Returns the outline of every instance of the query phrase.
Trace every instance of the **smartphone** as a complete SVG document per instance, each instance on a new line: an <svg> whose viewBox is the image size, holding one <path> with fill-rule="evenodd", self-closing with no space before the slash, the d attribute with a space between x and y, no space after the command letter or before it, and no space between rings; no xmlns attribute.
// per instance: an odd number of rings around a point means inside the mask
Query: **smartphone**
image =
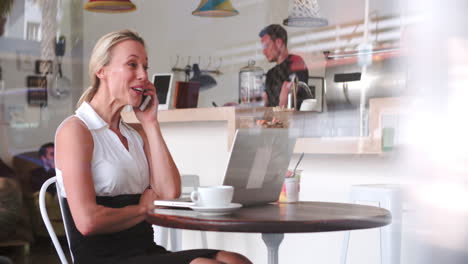
<svg viewBox="0 0 468 264"><path fill-rule="evenodd" d="M143 97L141 105L139 107L140 111L144 111L147 107L148 106L151 99L152 99L151 96L147 95L148 96L143 95Z"/></svg>

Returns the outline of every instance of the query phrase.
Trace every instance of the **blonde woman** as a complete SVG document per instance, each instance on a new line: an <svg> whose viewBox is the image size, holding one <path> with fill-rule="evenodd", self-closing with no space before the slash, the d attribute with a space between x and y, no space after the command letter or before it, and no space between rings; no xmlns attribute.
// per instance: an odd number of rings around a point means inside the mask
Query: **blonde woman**
<svg viewBox="0 0 468 264"><path fill-rule="evenodd" d="M151 225L145 221L145 212L151 207L154 200L177 198L180 194L180 175L162 136L157 117L158 104L155 87L148 79L148 59L143 39L137 33L127 30L110 33L99 39L94 48L90 59L89 70L91 85L80 98L76 114L63 121L56 133L56 149L55 153L57 176L61 196L67 201L65 208L67 212L65 217L74 263L189 263L194 264L207 263L251 263L247 258L236 253L206 249L182 251L173 253L153 243ZM141 130L123 122L120 117L120 112L127 105L132 106L136 116L141 124ZM152 96L149 106L143 111L138 108L144 95Z"/></svg>

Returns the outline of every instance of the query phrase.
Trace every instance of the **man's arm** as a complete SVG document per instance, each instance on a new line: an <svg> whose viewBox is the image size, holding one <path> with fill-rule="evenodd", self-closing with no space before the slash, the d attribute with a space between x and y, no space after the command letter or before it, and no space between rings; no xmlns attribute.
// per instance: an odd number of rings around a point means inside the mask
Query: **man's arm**
<svg viewBox="0 0 468 264"><path fill-rule="evenodd" d="M282 107L287 107L288 105L288 97L292 82L284 81L280 92L279 99L279 106Z"/></svg>
<svg viewBox="0 0 468 264"><path fill-rule="evenodd" d="M291 57L292 61L291 68L291 72L296 74L298 81L303 82L308 85L309 78L309 74L307 66L304 61L301 57L297 55L294 55ZM297 98L297 103L296 110L299 110L303 100L309 96L308 92L302 89L301 89L296 92Z"/></svg>

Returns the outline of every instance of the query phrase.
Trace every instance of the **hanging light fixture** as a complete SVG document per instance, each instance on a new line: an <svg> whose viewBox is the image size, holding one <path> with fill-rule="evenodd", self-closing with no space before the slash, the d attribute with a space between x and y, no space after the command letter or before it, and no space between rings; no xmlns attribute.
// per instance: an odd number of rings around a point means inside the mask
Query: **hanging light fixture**
<svg viewBox="0 0 468 264"><path fill-rule="evenodd" d="M226 17L238 15L239 13L232 5L230 0L201 0L200 4L199 5L196 10L192 12L193 15L205 17Z"/></svg>
<svg viewBox="0 0 468 264"><path fill-rule="evenodd" d="M287 26L300 27L320 27L328 25L328 20L319 16L319 8L317 0L294 0L293 6L290 10L290 14L289 14L288 18L283 21L283 24Z"/></svg>
<svg viewBox="0 0 468 264"><path fill-rule="evenodd" d="M130 12L136 10L136 6L129 0L89 0L84 6L84 8L88 11L106 13L115 13Z"/></svg>

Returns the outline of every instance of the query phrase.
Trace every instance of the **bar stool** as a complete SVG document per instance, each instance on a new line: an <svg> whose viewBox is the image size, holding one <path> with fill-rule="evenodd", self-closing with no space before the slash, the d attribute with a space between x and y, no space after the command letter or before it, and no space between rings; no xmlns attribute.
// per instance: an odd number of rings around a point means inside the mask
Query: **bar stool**
<svg viewBox="0 0 468 264"><path fill-rule="evenodd" d="M392 213L392 223L384 227L380 228L380 240L381 260L381 264L400 264L401 242L401 231L402 209L402 185L384 184L371 184L369 185L355 185L351 187L350 200L354 203L361 201L379 202L379 206L388 210ZM342 250L341 264L346 264L348 247L350 235L348 230L345 234Z"/></svg>
<svg viewBox="0 0 468 264"><path fill-rule="evenodd" d="M182 248L182 232L180 229L160 227L160 226L153 225L154 237L154 242L159 245L168 248L168 241L170 238L170 249L173 251L180 251ZM200 184L198 175L181 175L182 195L180 196L190 196L191 192L197 188ZM205 231L200 231L201 242L202 244L202 248L207 248L207 239Z"/></svg>

